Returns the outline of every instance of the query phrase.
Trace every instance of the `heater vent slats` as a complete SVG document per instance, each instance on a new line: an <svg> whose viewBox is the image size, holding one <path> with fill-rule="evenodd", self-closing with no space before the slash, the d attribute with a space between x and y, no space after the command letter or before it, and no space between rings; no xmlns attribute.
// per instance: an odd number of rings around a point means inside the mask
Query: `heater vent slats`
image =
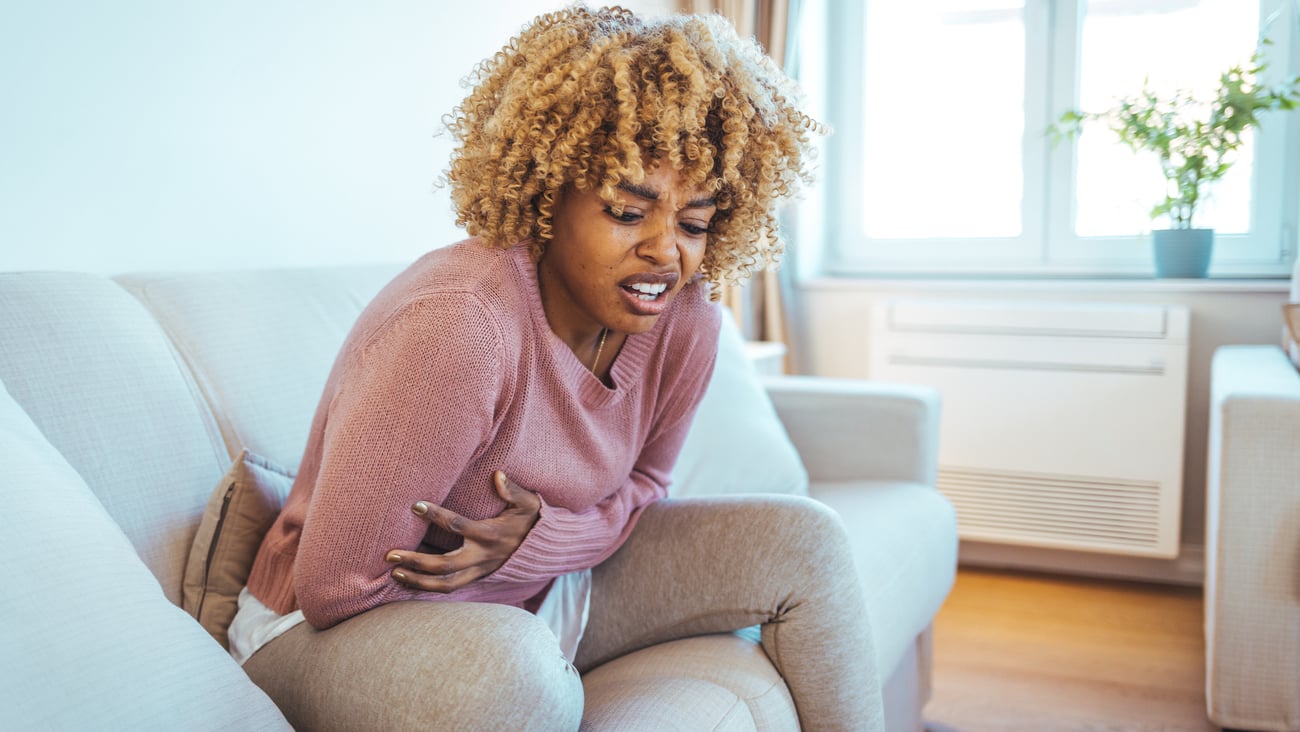
<svg viewBox="0 0 1300 732"><path fill-rule="evenodd" d="M1179 553L1190 309L1180 305L1089 300L1064 301L1032 297L953 299L917 296L880 298L872 303L868 343L868 376L873 380L929 386L941 394L938 486L956 507L960 538L975 541L1172 559Z"/></svg>
<svg viewBox="0 0 1300 732"><path fill-rule="evenodd" d="M941 467L938 477L938 488L955 504L962 536L966 538L1040 544L1047 546L1093 550L1110 550L1120 546L1127 549L1156 547L1160 534L1159 487L1155 482L1110 479L1091 476L1072 476Z"/></svg>

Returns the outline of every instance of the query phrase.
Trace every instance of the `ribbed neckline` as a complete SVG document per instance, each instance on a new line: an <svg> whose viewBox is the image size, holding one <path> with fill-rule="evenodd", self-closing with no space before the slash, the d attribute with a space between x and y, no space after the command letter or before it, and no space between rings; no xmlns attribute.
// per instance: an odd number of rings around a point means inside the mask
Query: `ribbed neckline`
<svg viewBox="0 0 1300 732"><path fill-rule="evenodd" d="M616 403L626 395L631 387L641 382L647 361L661 333L667 311L662 315L651 330L638 334L628 334L610 369L610 376L615 386L608 387L590 371L586 364L581 363L568 345L551 328L546 318L541 298L536 266L530 255L530 241L523 241L509 250L511 260L525 290L534 328L538 334L538 342L544 346L551 362L587 406L601 407Z"/></svg>

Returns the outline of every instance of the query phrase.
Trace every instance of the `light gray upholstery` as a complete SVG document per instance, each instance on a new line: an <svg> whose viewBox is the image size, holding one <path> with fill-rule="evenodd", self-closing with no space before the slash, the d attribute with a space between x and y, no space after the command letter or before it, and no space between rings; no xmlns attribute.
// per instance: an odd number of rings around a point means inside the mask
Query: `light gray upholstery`
<svg viewBox="0 0 1300 732"><path fill-rule="evenodd" d="M304 449L311 420L336 354L352 324L373 295L400 270L395 265L351 269L273 270L122 276L116 279L154 314L198 384L220 427L229 460L245 449L285 466L297 467Z"/></svg>
<svg viewBox="0 0 1300 732"><path fill-rule="evenodd" d="M1220 348L1213 358L1207 480L1205 609L1206 693L1209 718L1222 726L1242 729L1300 731L1300 375L1280 346L1233 346Z"/></svg>
<svg viewBox="0 0 1300 732"><path fill-rule="evenodd" d="M0 379L48 439L83 478L133 544L172 602L180 603L182 572L195 531L214 485L229 465L211 414L198 396L194 381L154 318L142 305L110 280L83 273L0 273Z"/></svg>
<svg viewBox="0 0 1300 732"><path fill-rule="evenodd" d="M0 707L4 712L0 726L17 730L253 730L289 728L277 708L191 618L169 601L125 534L80 477L0 384L0 451L4 510L0 512L0 587Z"/></svg>
<svg viewBox="0 0 1300 732"><path fill-rule="evenodd" d="M589 711L587 717L591 726L608 730L637 729L795 730L799 726L790 693L752 634L706 636L664 643L634 652L589 671L583 679ZM649 684L646 679L662 679L665 684Z"/></svg>

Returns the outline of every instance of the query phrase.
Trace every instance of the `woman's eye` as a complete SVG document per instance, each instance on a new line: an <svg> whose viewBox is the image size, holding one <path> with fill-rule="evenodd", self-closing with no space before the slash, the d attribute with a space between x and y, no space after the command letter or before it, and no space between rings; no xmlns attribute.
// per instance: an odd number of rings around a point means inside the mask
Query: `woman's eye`
<svg viewBox="0 0 1300 732"><path fill-rule="evenodd" d="M692 236L701 236L708 233L708 228L704 226L701 226L687 222L680 223L682 229Z"/></svg>
<svg viewBox="0 0 1300 732"><path fill-rule="evenodd" d="M643 217L637 213L625 210L617 213L613 207L606 207L604 210L608 215L617 221L624 223L632 223L640 220Z"/></svg>

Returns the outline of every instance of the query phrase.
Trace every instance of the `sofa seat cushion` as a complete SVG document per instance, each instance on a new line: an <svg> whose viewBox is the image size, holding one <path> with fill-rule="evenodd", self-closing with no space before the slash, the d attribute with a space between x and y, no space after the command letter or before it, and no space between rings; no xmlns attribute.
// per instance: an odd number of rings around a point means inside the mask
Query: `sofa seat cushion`
<svg viewBox="0 0 1300 732"><path fill-rule="evenodd" d="M910 650L917 636L931 623L955 581L958 545L955 513L950 503L933 487L917 483L884 481L812 482L809 495L836 510L844 520L864 588L881 678L887 678Z"/></svg>
<svg viewBox="0 0 1300 732"><path fill-rule="evenodd" d="M184 566L196 527L214 485L229 464L214 421L159 324L144 307L111 280L89 274L28 272L0 274L0 380L48 439L88 484L162 585L169 599L179 604Z"/></svg>
<svg viewBox="0 0 1300 732"><path fill-rule="evenodd" d="M787 687L755 639L757 635L743 632L735 634L716 634L683 639L648 647L601 665L582 676L586 701L582 730L672 730L699 729L735 731L799 729L797 714Z"/></svg>
<svg viewBox="0 0 1300 732"><path fill-rule="evenodd" d="M5 466L3 490L4 511L0 511L0 585L6 589L0 595L0 708L4 708L4 726L13 729L133 729L240 730L289 729L280 712L202 628L164 596L158 583L95 495L0 384L0 463Z"/></svg>
<svg viewBox="0 0 1300 732"><path fill-rule="evenodd" d="M313 416L337 353L358 316L379 289L401 270L400 264L364 267L226 271L221 272L138 274L120 276L116 279L156 317L194 375L203 396L217 418L229 461L246 449L295 471L302 457Z"/></svg>

